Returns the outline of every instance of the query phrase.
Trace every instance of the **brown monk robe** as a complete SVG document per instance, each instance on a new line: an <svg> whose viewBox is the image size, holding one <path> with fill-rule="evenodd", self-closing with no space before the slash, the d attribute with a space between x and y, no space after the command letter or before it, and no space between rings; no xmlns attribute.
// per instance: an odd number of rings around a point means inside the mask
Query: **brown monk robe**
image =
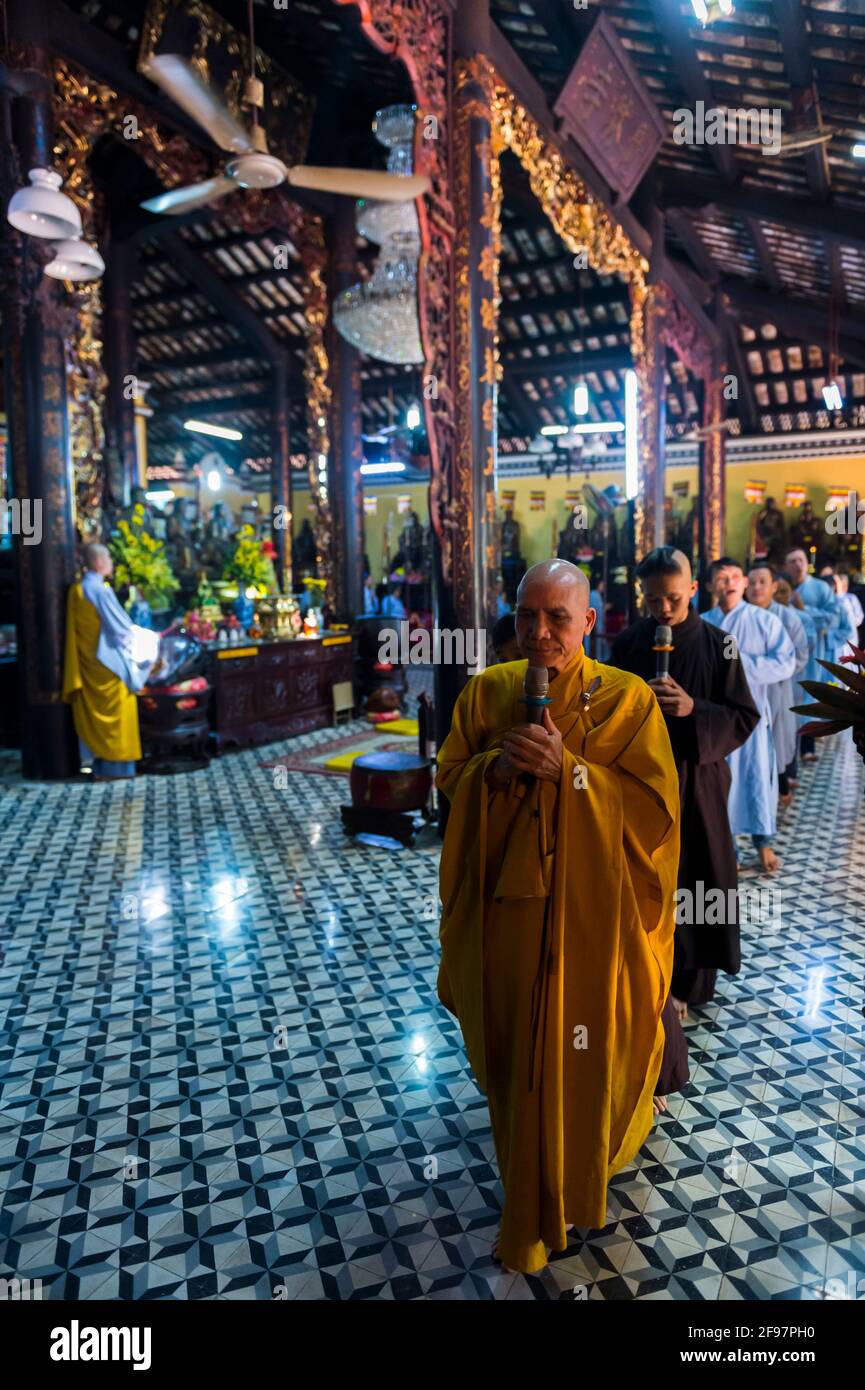
<svg viewBox="0 0 865 1390"><path fill-rule="evenodd" d="M676 926L672 994L680 1017L687 1017L687 1003L698 1005L713 998L717 969L733 975L740 970L740 934L736 896L738 879L736 857L727 806L731 775L725 757L745 742L760 720L741 661L729 659L724 633L703 621L689 603L697 588L686 555L669 547L660 547L647 556L637 571L649 614L616 637L610 662L644 678L656 692L669 731L680 782L682 817L681 857L678 882L693 904L712 890L721 889L734 908L722 926L684 920ZM670 675L665 681L656 679L655 631L659 623L671 626L674 650L670 655ZM676 1030L670 1040L677 1046Z"/></svg>
<svg viewBox="0 0 865 1390"><path fill-rule="evenodd" d="M565 1249L569 1224L591 1229L605 1226L607 1180L636 1156L652 1125L653 1093L664 1047L660 1017L670 984L678 839L678 783L666 728L654 694L641 681L587 658L580 644L594 623L585 576L568 562L556 559L530 569L519 587L516 622L522 660L492 667L468 682L457 703L450 732L440 751L438 785L451 803L441 863L442 924L439 998L458 1017L475 1079L486 1097L505 1197L497 1255L507 1267L529 1273L545 1265L549 1248ZM521 698L527 664L548 668L551 700L541 726L527 724Z"/></svg>

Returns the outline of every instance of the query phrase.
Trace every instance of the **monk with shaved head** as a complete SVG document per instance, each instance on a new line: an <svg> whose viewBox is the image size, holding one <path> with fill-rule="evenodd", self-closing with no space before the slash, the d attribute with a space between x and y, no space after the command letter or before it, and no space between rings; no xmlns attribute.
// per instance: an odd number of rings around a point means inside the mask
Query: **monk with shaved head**
<svg viewBox="0 0 865 1390"><path fill-rule="evenodd" d="M651 1128L654 1090L665 1042L660 1014L670 986L679 826L678 783L666 728L655 694L639 679L591 660L582 643L596 620L586 576L571 563L556 558L530 568L517 592L516 633L521 659L495 666L470 679L457 701L449 734L440 751L437 785L451 803L441 862L442 917L439 998L459 1021L476 1083L486 1097L505 1199L495 1257L509 1269L532 1273L568 1244L568 1229L605 1226L608 1179L632 1161Z"/></svg>
<svg viewBox="0 0 865 1390"><path fill-rule="evenodd" d="M73 721L78 738L82 768L89 767L94 781L133 778L141 752L136 692L143 687L154 665L158 643L157 635L134 625L108 584L114 568L109 548L94 541L83 546L84 573L81 580L72 585L68 595L63 697L72 707Z"/></svg>
<svg viewBox="0 0 865 1390"><path fill-rule="evenodd" d="M687 1004L702 1004L713 998L717 969L736 975L740 967L736 853L727 809L731 775L726 757L748 740L761 718L735 645L726 641L724 632L704 621L691 604L697 588L687 556L669 546L654 549L636 570L647 615L617 636L610 661L644 679L657 696L669 733L679 778L682 815L681 861L679 866L672 1005L681 1020L687 1019ZM669 675L658 677L658 630L665 625L670 630ZM678 1089L669 1076L660 1085ZM666 1058L663 1074L673 1070Z"/></svg>

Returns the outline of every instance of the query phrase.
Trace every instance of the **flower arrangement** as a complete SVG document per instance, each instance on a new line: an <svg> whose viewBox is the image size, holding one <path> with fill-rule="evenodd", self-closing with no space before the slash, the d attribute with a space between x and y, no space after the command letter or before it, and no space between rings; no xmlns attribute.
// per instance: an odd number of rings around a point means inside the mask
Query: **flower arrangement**
<svg viewBox="0 0 865 1390"><path fill-rule="evenodd" d="M224 579L235 583L242 594L246 588L253 586L267 593L272 588L274 575L272 559L264 548L270 543L258 541L253 527L247 524L241 527L237 534L234 553L226 563L223 573Z"/></svg>
<svg viewBox="0 0 865 1390"><path fill-rule="evenodd" d="M156 610L168 607L173 594L179 587L179 582L171 571L162 542L146 532L144 509L139 503L133 507L130 520L120 519L117 533L109 540L109 549L115 564L115 579L118 586L137 589L148 603Z"/></svg>

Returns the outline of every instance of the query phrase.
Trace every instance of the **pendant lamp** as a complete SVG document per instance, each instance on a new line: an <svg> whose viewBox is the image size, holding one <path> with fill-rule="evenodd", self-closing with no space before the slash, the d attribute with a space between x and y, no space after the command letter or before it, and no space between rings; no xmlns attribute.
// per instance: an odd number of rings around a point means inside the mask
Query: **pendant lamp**
<svg viewBox="0 0 865 1390"><path fill-rule="evenodd" d="M71 198L61 192L62 177L52 169L37 168L29 172L30 185L20 189L11 198L7 213L8 222L17 230L29 235L54 240L80 237L82 232L80 212Z"/></svg>

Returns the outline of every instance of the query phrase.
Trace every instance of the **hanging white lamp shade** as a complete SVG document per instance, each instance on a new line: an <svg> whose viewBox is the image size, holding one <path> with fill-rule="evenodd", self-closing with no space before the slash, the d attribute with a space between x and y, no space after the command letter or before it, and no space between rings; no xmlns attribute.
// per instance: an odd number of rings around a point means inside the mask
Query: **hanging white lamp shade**
<svg viewBox="0 0 865 1390"><path fill-rule="evenodd" d="M104 272L104 261L97 249L87 242L77 238L71 238L56 243L54 259L45 267L45 274L56 279L74 282L79 281L92 281L100 278Z"/></svg>
<svg viewBox="0 0 865 1390"><path fill-rule="evenodd" d="M82 231L80 212L71 198L61 192L62 177L53 170L40 168L29 171L30 186L19 189L10 200L7 213L8 222L18 230L30 235L54 240L79 237Z"/></svg>

